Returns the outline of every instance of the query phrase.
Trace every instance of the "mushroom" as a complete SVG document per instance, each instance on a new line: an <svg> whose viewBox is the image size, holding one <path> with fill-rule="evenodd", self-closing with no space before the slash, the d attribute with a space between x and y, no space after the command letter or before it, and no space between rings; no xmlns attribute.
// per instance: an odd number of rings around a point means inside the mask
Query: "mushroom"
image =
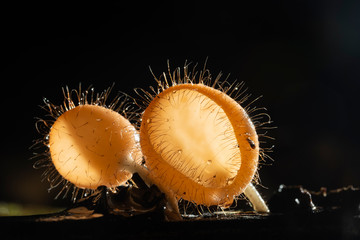
<svg viewBox="0 0 360 240"><path fill-rule="evenodd" d="M50 190L62 185L61 189L56 198L64 192L64 198L73 187L72 196L73 201L92 192L100 186L105 186L112 191L116 191L116 187L125 185L135 171L136 163L141 161L142 155L140 149L138 132L128 119L128 115L125 110L129 107L128 101L124 99L124 95L117 95L110 104L106 103L112 87L99 94L95 94L93 89L81 92L81 84L79 90L68 91L70 89L63 90L65 100L63 105L56 106L45 99L45 108L53 120L40 119L37 123L38 131L43 132L44 138L37 142L46 147L45 153L34 155L41 158L35 162L34 168L46 167L43 178L50 182Z"/></svg>
<svg viewBox="0 0 360 240"><path fill-rule="evenodd" d="M140 143L146 166L151 176L152 182L165 192L169 200L174 203L181 199L206 206L217 205L226 208L230 206L238 195L244 193L257 212L269 212L268 208L252 183L258 169L259 155L261 151L255 126L245 109L235 100L225 93L230 91L234 93L237 89L234 84L225 90L219 82L220 74L210 86L211 76L207 70L197 73L189 74L185 65L183 77L179 68L172 73L163 74L164 80L154 77L158 84L158 90L153 90L154 94L138 89L137 93L145 99L146 106L142 117L140 132Z"/></svg>

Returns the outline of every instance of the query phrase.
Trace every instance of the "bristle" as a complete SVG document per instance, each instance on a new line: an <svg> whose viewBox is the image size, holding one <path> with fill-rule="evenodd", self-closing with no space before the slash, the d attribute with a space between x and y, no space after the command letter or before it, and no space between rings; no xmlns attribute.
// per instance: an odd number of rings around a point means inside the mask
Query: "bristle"
<svg viewBox="0 0 360 240"><path fill-rule="evenodd" d="M221 72L213 79L210 71L206 68L207 58L204 65L200 71L196 71L197 64L191 64L186 61L183 68L176 68L171 72L170 61L167 61L167 71L162 73L159 78L150 70L157 84L157 89L150 87L151 91L147 91L143 89L136 89L135 92L141 98L137 101L137 105L141 107L144 112L147 107L159 94L168 89L183 84L198 84L208 86L220 91L231 97L243 107L256 129L257 130L264 131L258 134L260 144L264 143L263 139L274 139L268 136L267 130L273 129L272 125L272 121L270 117L266 112L266 108L253 106L262 96L254 98L249 94L244 82L229 81L229 74L224 78ZM177 160L178 157L176 153L169 150L168 144L164 141L160 140L168 133L164 132L165 133L159 133L154 140L161 142L161 148L158 149L161 155L167 158L167 160L171 163L175 162L174 167L180 170L184 168ZM259 151L260 162L262 165L269 156L264 152L271 152L272 148L264 147L260 146ZM153 135L159 128L151 125L149 129L149 134ZM258 184L260 181L259 174L256 172L253 182ZM174 101L173 95L170 95L168 100L172 105ZM192 194L190 189L183 192L187 195ZM158 106L156 111L162 112L161 106ZM190 169L200 169L195 166L191 167L187 166ZM251 148L256 147L251 145L251 142L249 142ZM186 204L188 204L193 201L186 201ZM226 144L227 142L223 140L222 144ZM233 146L233 148L237 148L239 146ZM191 172L188 172L191 178ZM201 206L196 209L202 209ZM162 175L160 179L164 179ZM140 119L140 122L145 120ZM161 174L166 174L166 171ZM236 158L234 156L230 158ZM186 206L184 212L186 212Z"/></svg>
<svg viewBox="0 0 360 240"><path fill-rule="evenodd" d="M71 201L76 201L80 199L85 195L88 195L94 191L91 189L80 189L60 175L55 168L50 156L49 147L49 135L51 128L56 120L64 113L81 105L92 105L101 106L117 112L129 120L137 123L137 120L139 113L131 98L127 95L120 92L110 99L111 90L113 90L114 84L100 93L96 93L93 87L90 86L84 90L83 89L80 82L78 89L71 89L67 86L62 88L62 92L64 99L63 103L59 105L52 103L46 98L43 99L44 105L40 106L40 107L47 112L44 118L36 118L35 128L42 137L40 139L34 140L33 145L29 148L35 151L32 156L31 160L35 161L33 165L34 169L45 169L41 176L41 180L49 182L48 192L54 189L60 189L56 196L56 199L63 195L63 199L70 194Z"/></svg>

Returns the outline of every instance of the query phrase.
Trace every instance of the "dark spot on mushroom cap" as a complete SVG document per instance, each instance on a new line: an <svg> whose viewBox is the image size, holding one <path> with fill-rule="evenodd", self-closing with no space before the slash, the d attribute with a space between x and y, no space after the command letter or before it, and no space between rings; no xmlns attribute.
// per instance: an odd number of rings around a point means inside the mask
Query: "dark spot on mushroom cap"
<svg viewBox="0 0 360 240"><path fill-rule="evenodd" d="M248 137L247 140L249 144L252 149L255 149L256 147L255 143Z"/></svg>

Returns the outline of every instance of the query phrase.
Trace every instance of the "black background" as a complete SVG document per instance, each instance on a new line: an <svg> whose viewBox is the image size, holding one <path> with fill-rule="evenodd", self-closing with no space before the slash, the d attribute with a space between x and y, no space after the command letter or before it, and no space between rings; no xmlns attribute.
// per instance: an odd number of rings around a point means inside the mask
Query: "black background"
<svg viewBox="0 0 360 240"><path fill-rule="evenodd" d="M186 60L202 65L208 56L208 67L214 75L221 71L226 74L231 73L229 80L245 81L254 98L260 95L265 96L256 102L256 106L267 108L277 128L268 134L277 139L269 144L275 144L274 153L270 154L274 161L261 168L260 173L264 193L269 196L280 183L291 184L301 184L316 191L322 186L334 188L352 184L359 186L360 182L359 134L360 46L360 1L288 1L244 1L228 3L224 1L208 1L200 3L189 1L140 2L126 3L122 2L74 3L53 2L44 4L30 2L24 3L13 3L2 6L1 32L3 67L1 74L1 133L2 137L0 179L0 201L43 204L63 204L52 199L57 191L47 194L48 184L39 182L42 171L32 169L32 151L28 149L33 140L40 137L35 130L35 117L41 117L46 113L39 108L43 96L60 105L62 101L61 87L77 88L80 81L84 87L92 84L98 92L115 82L115 89L135 96L132 89L136 87L146 88L155 84L148 69L149 65L157 76L167 69L166 62L169 58L172 67L182 66Z"/></svg>

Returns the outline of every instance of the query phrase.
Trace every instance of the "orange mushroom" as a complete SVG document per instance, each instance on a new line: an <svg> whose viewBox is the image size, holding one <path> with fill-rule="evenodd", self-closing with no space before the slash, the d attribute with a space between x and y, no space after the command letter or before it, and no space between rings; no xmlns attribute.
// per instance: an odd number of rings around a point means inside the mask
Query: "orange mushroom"
<svg viewBox="0 0 360 240"><path fill-rule="evenodd" d="M126 170L126 166L132 164L133 160L133 152L137 144L134 135L135 129L128 120L115 111L100 106L92 105L79 105L72 109L65 112L56 120L51 129L49 135L49 147L53 164L59 173L66 179L71 182L76 186L82 188L95 189L100 186L105 186L112 188L123 185L132 177L132 173Z"/></svg>
<svg viewBox="0 0 360 240"><path fill-rule="evenodd" d="M114 191L117 186L125 185L136 171L148 185L155 184L167 197L168 214L173 213L172 219L181 219L177 203L180 198L194 203L208 206L213 205L229 207L237 196L242 193L249 199L256 211L268 212L267 206L253 184L258 169L259 155L264 156L263 150L259 146L258 134L247 107L243 108L236 99L240 96L238 87L242 84L226 86L227 82L219 84L220 74L211 84L211 76L208 70L188 74L188 66L184 66L183 77L179 68L172 73L163 74L164 80L157 79L158 89L151 88L154 93L136 91L146 102L141 120L140 135L129 120L132 116L128 115L130 104L119 95L107 105L110 88L99 94L95 94L93 89L84 91L70 90L63 91L65 99L63 105L56 106L45 99L45 106L53 120L40 119L37 124L38 131L43 132L44 138L37 142L46 147L45 153L34 155L41 158L34 163L35 168L46 167L42 177L50 182L50 189L62 186L57 197L64 193L64 198L72 188L72 200L76 200L78 196L86 196L100 186L105 186ZM236 95L234 100L230 95Z"/></svg>
<svg viewBox="0 0 360 240"><path fill-rule="evenodd" d="M239 194L244 193L252 203L255 210L263 212L268 212L267 206L251 183L257 171L260 147L255 127L246 111L240 104L225 93L231 89L229 87L225 92L214 88L218 84L219 76L214 82L212 86L208 86L211 78L207 70L191 75L187 73L188 69L185 65L183 78L179 68L172 74L163 74L164 80L154 79L158 82L159 88L155 97L146 91L146 100L150 102L143 113L140 131L140 142L145 161L145 165L148 169L154 183L171 198L182 199L206 206L215 205L229 207Z"/></svg>
<svg viewBox="0 0 360 240"><path fill-rule="evenodd" d="M54 188L60 185L63 186L58 195L65 191L65 196L72 186L73 188L72 197L75 201L80 189L83 189L83 195L90 193L100 186L105 186L112 190L118 186L125 185L132 176L137 162L141 161L142 156L139 146L138 132L126 117L125 109L127 101L120 96L115 97L113 101L108 105L106 101L111 90L110 88L100 94L94 95L93 90L81 92L81 87L78 91L64 91L65 100L63 105L57 106L45 100L47 110L54 119L54 122L41 120L37 124L42 123L42 127L48 127L44 133L44 139L39 142L47 148L45 156L39 160L33 165L37 168L42 167L47 167L43 175L50 183L50 189ZM124 115L119 114L120 110Z"/></svg>

